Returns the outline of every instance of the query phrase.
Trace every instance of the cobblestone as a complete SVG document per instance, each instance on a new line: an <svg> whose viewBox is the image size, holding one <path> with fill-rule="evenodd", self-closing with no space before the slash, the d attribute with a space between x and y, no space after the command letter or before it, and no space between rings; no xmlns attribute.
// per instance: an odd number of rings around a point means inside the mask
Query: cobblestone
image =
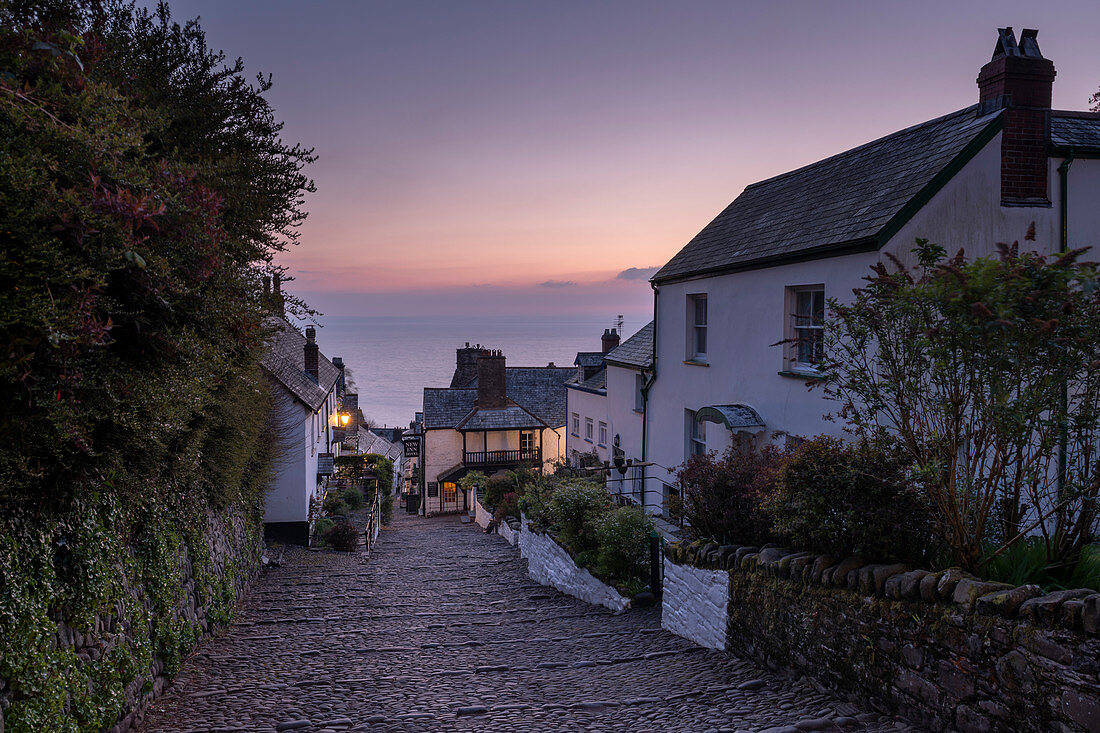
<svg viewBox="0 0 1100 733"><path fill-rule="evenodd" d="M897 720L863 710L800 682L775 675L731 654L704 649L661 629L659 606L615 615L529 581L516 548L452 517L425 519L398 513L393 526L385 529L370 556L288 549L281 567L269 569L247 598L236 621L227 631L199 648L163 696L150 706L139 729L145 733L207 733L211 731L472 731L671 731L854 730L876 733L896 729Z"/></svg>

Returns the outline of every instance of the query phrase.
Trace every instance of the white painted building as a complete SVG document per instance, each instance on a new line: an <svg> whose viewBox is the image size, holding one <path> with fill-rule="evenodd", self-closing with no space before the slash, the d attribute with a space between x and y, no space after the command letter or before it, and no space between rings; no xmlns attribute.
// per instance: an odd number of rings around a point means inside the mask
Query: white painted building
<svg viewBox="0 0 1100 733"><path fill-rule="evenodd" d="M787 435L839 434L840 425L821 419L836 408L816 391L806 391L820 353L825 298L849 299L873 264L890 254L911 265L916 238L926 238L953 253L963 247L969 257L993 254L997 243L1019 241L1022 249L1047 253L1096 244L1100 220L1100 114L1050 110L1054 65L1040 54L1034 32L1025 30L1018 46L1011 29L1003 29L993 59L979 72L979 104L917 125L827 159L749 186L651 279L655 289L656 378L647 393L645 458L657 465L647 468L646 509L661 510L675 470L694 452L723 451L733 440L776 441ZM608 400L615 393L618 376L608 372Z"/></svg>
<svg viewBox="0 0 1100 733"><path fill-rule="evenodd" d="M594 454L597 462L602 463L608 460L611 441L607 413L606 367L604 361L606 354L618 345L620 339L617 329L605 329L601 342L602 351L598 352L578 352L574 362L576 373L566 381L568 412L568 429L566 435L566 452L571 465L581 465Z"/></svg>
<svg viewBox="0 0 1100 733"><path fill-rule="evenodd" d="M326 468L321 465L325 456L331 456L343 433L337 429L338 383L342 383L341 370L319 352L313 327L307 327L304 335L283 318L274 320L274 334L261 364L270 380L273 403L272 421L281 444L275 463L275 474L265 502L265 536L269 539L307 545L310 537L311 501L320 497Z"/></svg>
<svg viewBox="0 0 1100 733"><path fill-rule="evenodd" d="M425 388L423 402L423 457L425 493L421 503L422 511L430 515L471 509L474 502L461 491L457 482L470 471L479 471L488 475L524 467L547 472L566 449L566 393L564 382L574 374L574 369L555 367L507 367L502 353L468 346L458 350L458 362L451 388Z"/></svg>
<svg viewBox="0 0 1100 733"><path fill-rule="evenodd" d="M610 452L612 467L607 483L609 491L637 504L642 503L645 469L634 464L640 464L647 450L644 440L647 417L647 390L652 376L653 352L653 326L652 322L605 355L606 375L606 416L611 442Z"/></svg>

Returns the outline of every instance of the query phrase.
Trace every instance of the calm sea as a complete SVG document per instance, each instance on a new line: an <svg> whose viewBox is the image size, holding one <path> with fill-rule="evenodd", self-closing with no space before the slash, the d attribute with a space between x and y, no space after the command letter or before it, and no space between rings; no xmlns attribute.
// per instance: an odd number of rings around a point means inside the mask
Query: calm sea
<svg viewBox="0 0 1100 733"><path fill-rule="evenodd" d="M323 353L330 358L340 356L350 369L358 390L360 405L364 415L381 425L406 426L421 409L423 387L448 387L455 365L455 350L468 342L502 350L509 366L545 366L551 361L560 366L572 366L577 351L599 351L602 330L615 324L608 319L463 318L341 317L322 317L317 339ZM624 324L624 332L629 336L646 323L629 317Z"/></svg>

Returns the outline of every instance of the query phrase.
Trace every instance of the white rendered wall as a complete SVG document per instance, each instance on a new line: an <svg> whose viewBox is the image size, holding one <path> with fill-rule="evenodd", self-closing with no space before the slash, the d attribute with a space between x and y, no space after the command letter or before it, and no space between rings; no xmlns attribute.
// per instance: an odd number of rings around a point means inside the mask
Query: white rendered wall
<svg viewBox="0 0 1100 733"><path fill-rule="evenodd" d="M299 402L290 397L280 385L274 385L272 390L274 395L273 418L281 445L274 463L274 476L265 500L265 523L299 522L308 520L309 501L313 488L308 483L310 459L310 445L309 423L312 413ZM314 477L316 470L316 457L312 461Z"/></svg>
<svg viewBox="0 0 1100 733"><path fill-rule="evenodd" d="M729 593L729 575L727 571L708 570L678 565L665 558L662 591L662 628L710 649L725 650L727 628Z"/></svg>
<svg viewBox="0 0 1100 733"><path fill-rule="evenodd" d="M613 436L607 414L607 396L567 387L568 414L565 431L566 437L566 455L572 458L573 452L588 453L595 449L601 462L608 459L608 446ZM599 422L608 423L608 444L600 445L599 440ZM593 436L591 441L585 439L585 430L586 418L593 421ZM572 418L573 413L577 413L580 420L579 431L576 435L572 431L573 427Z"/></svg>
<svg viewBox="0 0 1100 733"><path fill-rule="evenodd" d="M817 391L807 392L805 380L778 375L785 367L783 347L771 345L787 337L786 288L824 284L826 296L849 300L881 253L869 252L697 279L660 286L658 298L657 339L657 378L649 397L649 458L665 468L651 467L650 474L673 484L675 469L684 462L686 451L685 409L696 410L709 405L741 403L754 407L766 421L769 438L778 430L792 435L841 434L840 425L822 419L837 408ZM995 137L882 248L911 263L916 237L924 237L945 247L951 255L962 246L970 258L996 253L996 243L1019 241L1022 250L1056 251L1059 217L1058 159L1050 162L1049 187L1052 207L1001 207L999 190L1000 136ZM1070 170L1070 246L1092 243L1100 231L1100 161L1078 159ZM708 294L708 366L686 365L686 296L701 293ZM719 425L707 423L707 450L721 451L729 444L729 432ZM660 503L662 488L656 480L647 485L647 504ZM1036 240L1031 243L1023 239L1031 222L1035 222ZM609 394L615 389L609 380Z"/></svg>
<svg viewBox="0 0 1100 733"><path fill-rule="evenodd" d="M548 536L533 532L525 525L519 536L520 555L527 559L529 576L538 583L556 588L564 593L596 605L601 605L617 612L625 611L631 603L614 589L602 583L587 571L577 567L568 553Z"/></svg>

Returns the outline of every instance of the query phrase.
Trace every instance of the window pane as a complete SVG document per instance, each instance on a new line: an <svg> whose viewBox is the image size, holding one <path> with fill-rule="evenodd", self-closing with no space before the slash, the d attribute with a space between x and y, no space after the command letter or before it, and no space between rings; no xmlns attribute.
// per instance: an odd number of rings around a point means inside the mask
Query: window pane
<svg viewBox="0 0 1100 733"><path fill-rule="evenodd" d="M707 331L706 327L695 327L695 350L696 354L707 354Z"/></svg>
<svg viewBox="0 0 1100 733"><path fill-rule="evenodd" d="M812 313L813 321L813 325L822 326L824 322L824 291L813 291L813 309Z"/></svg>
<svg viewBox="0 0 1100 733"><path fill-rule="evenodd" d="M701 326L707 325L707 301L706 296L697 296L694 298L695 306L695 324Z"/></svg>

